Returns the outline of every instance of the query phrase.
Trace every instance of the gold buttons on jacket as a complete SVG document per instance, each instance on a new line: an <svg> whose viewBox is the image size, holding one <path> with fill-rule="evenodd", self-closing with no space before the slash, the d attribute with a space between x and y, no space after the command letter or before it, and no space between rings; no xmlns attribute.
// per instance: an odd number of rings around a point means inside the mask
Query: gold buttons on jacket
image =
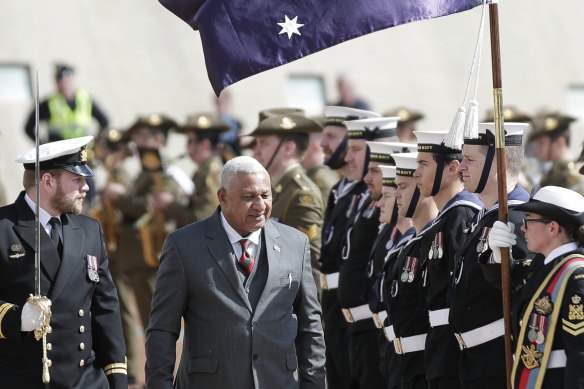
<svg viewBox="0 0 584 389"><path fill-rule="evenodd" d="M83 367L85 365L85 361L83 359L79 361L79 367Z"/></svg>
<svg viewBox="0 0 584 389"><path fill-rule="evenodd" d="M46 349L49 351L53 350L52 349L52 345L51 343L47 343L46 345Z"/></svg>
<svg viewBox="0 0 584 389"><path fill-rule="evenodd" d="M80 333L84 333L85 332L85 328L83 325L79 327L79 331Z"/></svg>
<svg viewBox="0 0 584 389"><path fill-rule="evenodd" d="M84 350L85 348L85 344L84 343L80 343L79 348L80 350Z"/></svg>
<svg viewBox="0 0 584 389"><path fill-rule="evenodd" d="M84 312L83 309L80 309L78 313L79 316L82 317L84 316Z"/></svg>

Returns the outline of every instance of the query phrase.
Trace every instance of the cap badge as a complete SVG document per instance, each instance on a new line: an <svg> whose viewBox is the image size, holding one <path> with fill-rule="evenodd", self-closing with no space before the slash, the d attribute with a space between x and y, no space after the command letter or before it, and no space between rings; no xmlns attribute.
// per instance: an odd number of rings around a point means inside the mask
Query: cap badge
<svg viewBox="0 0 584 389"><path fill-rule="evenodd" d="M211 122L208 117L204 116L200 116L198 119L198 127L205 129L209 128L211 126Z"/></svg>
<svg viewBox="0 0 584 389"><path fill-rule="evenodd" d="M544 124L546 131L551 131L557 128L558 124L558 123L557 119L550 117L549 117L545 119L545 123Z"/></svg>
<svg viewBox="0 0 584 389"><path fill-rule="evenodd" d="M401 121L406 121L410 118L410 114L407 110L403 109L401 109L397 112L397 116L399 116Z"/></svg>
<svg viewBox="0 0 584 389"><path fill-rule="evenodd" d="M580 296L576 294L577 295L572 296L571 300L573 304L580 304L581 300L581 297Z"/></svg>
<svg viewBox="0 0 584 389"><path fill-rule="evenodd" d="M281 121L280 126L283 129L288 130L292 129L296 127L296 124L291 118L287 117L283 117Z"/></svg>
<svg viewBox="0 0 584 389"><path fill-rule="evenodd" d="M81 149L80 157L81 161L86 162L87 160L87 150L86 146L83 146Z"/></svg>
<svg viewBox="0 0 584 389"><path fill-rule="evenodd" d="M161 124L162 122L162 118L159 116L161 115L154 114L150 116L149 120L149 124L153 126L157 126Z"/></svg>

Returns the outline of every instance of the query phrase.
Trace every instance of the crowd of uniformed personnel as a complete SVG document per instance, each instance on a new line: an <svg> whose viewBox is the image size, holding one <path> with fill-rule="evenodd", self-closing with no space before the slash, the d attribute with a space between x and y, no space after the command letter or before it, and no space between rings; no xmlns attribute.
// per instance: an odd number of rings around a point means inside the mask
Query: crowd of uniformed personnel
<svg viewBox="0 0 584 389"><path fill-rule="evenodd" d="M328 388L502 388L506 386L503 310L499 280L491 274L499 269L498 252L491 247L489 234L498 217L498 177L493 123L480 123L478 136L448 143L448 131L416 132L415 125L424 115L402 108L381 114L353 108L330 106L324 108L323 117L309 117L299 108L270 108L261 111L247 151L263 165L271 176L273 204L271 218L304 232L310 240L313 272L320 294L326 346L326 371ZM162 243L170 231L210 216L218 206L217 193L222 164L240 151L240 147L228 147L219 139L232 128L216 114L200 113L188 116L183 125L162 114L141 115L127 128L101 130L94 146L94 164L101 165L108 178L88 213L102 222L112 275L118 291L127 354L129 383L143 370L138 322L146 329ZM516 236L511 249L514 295L521 295L523 286L535 273L543 284L540 253L529 250L520 224L527 228L528 219L514 208L530 201L529 190L552 186L584 192L583 179L569 153L571 117L554 113L533 119L510 108L504 111L507 201ZM514 317L515 387L580 387L584 387L584 376L577 371L583 362L584 348L567 347L584 341L584 290L579 269L563 282L568 295L543 294L535 303L561 306L560 313L551 319L552 308L540 308L528 324ZM198 167L191 180L180 168L168 165L164 149L171 132L186 136L186 153ZM523 162L525 140L536 145L535 155L545 167L543 177L536 176ZM139 159L139 173L132 178L124 167L129 159ZM539 351L540 340L555 334L552 348ZM523 304L518 316L532 308ZM551 374L535 372L540 366ZM539 375L539 386L530 384ZM568 230L581 226L563 225Z"/></svg>

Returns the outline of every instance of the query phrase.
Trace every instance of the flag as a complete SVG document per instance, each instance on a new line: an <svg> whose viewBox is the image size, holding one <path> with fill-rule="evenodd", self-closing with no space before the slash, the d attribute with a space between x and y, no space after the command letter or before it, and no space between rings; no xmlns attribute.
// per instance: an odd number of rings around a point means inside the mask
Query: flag
<svg viewBox="0 0 584 389"><path fill-rule="evenodd" d="M380 30L415 21L429 19L464 11L482 4L482 0L159 0L161 4L200 33L208 76L217 96L227 86L255 74L274 68L351 39Z"/></svg>

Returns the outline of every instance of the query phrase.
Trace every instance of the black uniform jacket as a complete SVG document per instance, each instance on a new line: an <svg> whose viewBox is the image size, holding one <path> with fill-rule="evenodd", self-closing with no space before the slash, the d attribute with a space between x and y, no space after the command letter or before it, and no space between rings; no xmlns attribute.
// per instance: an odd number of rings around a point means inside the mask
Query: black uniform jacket
<svg viewBox="0 0 584 389"><path fill-rule="evenodd" d="M465 332L476 329L501 319L503 315L501 290L492 281L487 279L479 261L486 262L491 255L492 251L485 243L491 227L498 218L498 207L496 206L486 211L481 211L478 216L485 212L480 220L475 220L473 225L466 232L459 256L457 256L456 263L451 282L449 322L452 326L455 332ZM461 379L465 381L487 379L505 376L505 359L500 357L504 354L504 338L502 336L495 339L474 347L464 349L461 353L460 366ZM529 200L529 194L522 188L518 186L508 194L509 214L509 220L515 224L515 232L518 241L511 251L514 258L527 258L528 252L523 233L520 230L522 212L513 211L513 207L521 203ZM497 268L496 272L500 273L500 265L488 265Z"/></svg>
<svg viewBox="0 0 584 389"><path fill-rule="evenodd" d="M49 385L42 384L42 342L35 340L32 332L21 332L21 310L30 293L34 293L35 227L35 216L25 200L23 191L15 202L0 209L0 388L53 389L127 388L124 339L122 332L117 293L108 269L108 263L101 225L94 219L80 215L62 215L63 239L63 255L62 260L50 238L41 226L41 267L40 271L41 295L48 297L52 303L51 333L47 335L48 358L52 361ZM99 280L93 281L89 278L87 255L97 258Z"/></svg>
<svg viewBox="0 0 584 389"><path fill-rule="evenodd" d="M352 186L343 193L339 192L340 183L348 184L344 177L340 182L335 185L330 194L327 204L322 232L322 241L320 261L321 265L320 271L324 274L330 274L338 272L342 261L341 255L342 243L347 226L351 202L357 196L367 189L364 182L360 181L350 184ZM325 330L345 329L348 325L342 313L338 300L337 289L322 291L321 301L323 313L322 314Z"/></svg>

